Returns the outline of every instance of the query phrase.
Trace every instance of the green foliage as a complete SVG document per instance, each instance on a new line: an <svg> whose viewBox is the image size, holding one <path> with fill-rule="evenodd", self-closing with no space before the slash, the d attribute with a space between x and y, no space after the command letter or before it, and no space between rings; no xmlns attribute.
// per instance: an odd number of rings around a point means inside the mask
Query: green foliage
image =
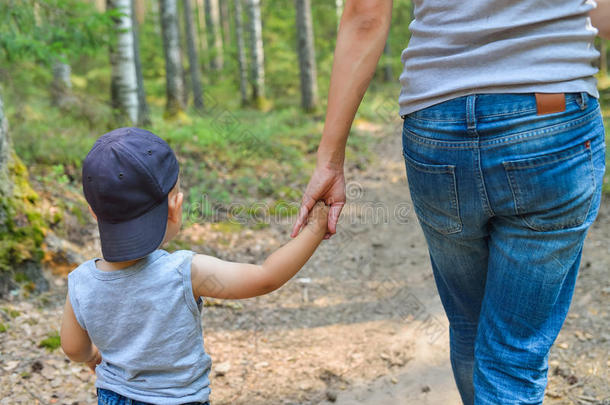
<svg viewBox="0 0 610 405"><path fill-rule="evenodd" d="M0 4L0 49L6 59L10 62L18 60L33 60L45 63L49 63L58 58L69 58L83 54L91 54L109 42L106 33L113 22L112 18L117 16L116 10L103 13L97 12L92 4L78 0L3 0Z"/></svg>
<svg viewBox="0 0 610 405"><path fill-rule="evenodd" d="M39 343L38 347L43 347L47 349L48 351L52 351L60 347L61 345L61 341L59 333L56 331L49 333L47 337Z"/></svg>
<svg viewBox="0 0 610 405"><path fill-rule="evenodd" d="M0 333L4 333L8 330L8 326L6 324L2 323L0 323Z"/></svg>

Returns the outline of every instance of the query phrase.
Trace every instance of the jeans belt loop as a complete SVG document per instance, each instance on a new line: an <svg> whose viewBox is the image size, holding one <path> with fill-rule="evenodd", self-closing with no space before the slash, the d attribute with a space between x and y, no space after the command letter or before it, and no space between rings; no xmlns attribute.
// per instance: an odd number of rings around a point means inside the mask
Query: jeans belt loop
<svg viewBox="0 0 610 405"><path fill-rule="evenodd" d="M587 107L588 98L588 94L585 92L581 92L579 95L579 105L581 109L581 110L585 110Z"/></svg>

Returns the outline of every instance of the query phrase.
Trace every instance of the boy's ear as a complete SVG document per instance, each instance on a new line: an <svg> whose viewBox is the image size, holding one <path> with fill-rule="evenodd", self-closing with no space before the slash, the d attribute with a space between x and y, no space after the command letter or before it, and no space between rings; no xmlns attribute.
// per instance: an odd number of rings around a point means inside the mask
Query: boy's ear
<svg viewBox="0 0 610 405"><path fill-rule="evenodd" d="M90 206L88 204L88 207L89 211L95 220L97 221L97 217L96 215Z"/></svg>
<svg viewBox="0 0 610 405"><path fill-rule="evenodd" d="M182 215L183 194L184 193L180 192L168 195L168 220L176 222L180 219Z"/></svg>

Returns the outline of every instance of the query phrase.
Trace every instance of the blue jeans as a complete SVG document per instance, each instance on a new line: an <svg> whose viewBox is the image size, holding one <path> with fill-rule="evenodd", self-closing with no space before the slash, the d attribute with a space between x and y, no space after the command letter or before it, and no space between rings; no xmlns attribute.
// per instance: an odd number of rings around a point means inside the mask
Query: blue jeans
<svg viewBox="0 0 610 405"><path fill-rule="evenodd" d="M482 94L460 97L410 114L405 117L403 133L403 149L410 191L415 211L426 238L437 288L450 325L450 354L453 373L464 404L542 404L547 381L548 353L565 319L573 292L586 232L598 213L605 162L604 130L598 101L584 93L566 94L566 111L538 116L534 94Z"/></svg>
<svg viewBox="0 0 610 405"><path fill-rule="evenodd" d="M139 401L131 399L119 394L109 390L98 388L97 391L98 401L98 405L154 405L149 403ZM198 402L190 402L183 405L209 405L209 402L202 403Z"/></svg>

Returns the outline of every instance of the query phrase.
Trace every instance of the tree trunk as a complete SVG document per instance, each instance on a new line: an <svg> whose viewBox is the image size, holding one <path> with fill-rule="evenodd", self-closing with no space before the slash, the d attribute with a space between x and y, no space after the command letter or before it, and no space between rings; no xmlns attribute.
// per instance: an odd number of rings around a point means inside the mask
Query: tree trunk
<svg viewBox="0 0 610 405"><path fill-rule="evenodd" d="M137 84L138 106L138 125L145 126L151 126L150 110L146 100L146 94L143 81L143 77L140 53L139 28L140 17L136 13L132 14L134 59L135 65ZM136 10L136 4L142 2L137 0L132 0L132 9ZM141 3L139 7L144 7ZM142 20L144 14L142 11Z"/></svg>
<svg viewBox="0 0 610 405"><path fill-rule="evenodd" d="M337 27L338 27L340 22L343 11L343 0L335 0L336 13L337 19Z"/></svg>
<svg viewBox="0 0 610 405"><path fill-rule="evenodd" d="M235 22L237 46L237 53L239 70L240 82L241 103L244 105L248 103L247 90L247 69L245 47L243 33L243 26L242 7L241 0L234 0L235 11Z"/></svg>
<svg viewBox="0 0 610 405"><path fill-rule="evenodd" d="M208 30L209 49L210 49L212 53L210 63L211 69L218 71L222 69L224 64L223 49L223 42L221 33L220 22L219 5L218 0L205 0L205 11L206 23Z"/></svg>
<svg viewBox="0 0 610 405"><path fill-rule="evenodd" d="M255 105L260 107L263 102L265 97L264 84L264 52L262 36L262 28L260 4L260 0L247 0L249 18L248 23L250 42L250 51L252 59L251 79L252 87L252 97Z"/></svg>
<svg viewBox="0 0 610 405"><path fill-rule="evenodd" d="M200 47L203 51L207 55L208 45L206 30L206 26L203 0L196 0L197 19L198 33Z"/></svg>
<svg viewBox="0 0 610 405"><path fill-rule="evenodd" d="M603 75L608 75L608 41L600 38L600 71L601 71Z"/></svg>
<svg viewBox="0 0 610 405"><path fill-rule="evenodd" d="M71 68L69 64L56 60L53 64L52 68L53 74L53 80L51 88L52 103L56 106L63 109L67 107L73 103L74 99L72 95L71 74Z"/></svg>
<svg viewBox="0 0 610 405"><path fill-rule="evenodd" d="M115 19L115 34L117 38L116 47L110 50L110 58L112 67L111 88L112 105L117 115L118 121L123 121L128 120L130 124L136 124L138 120L138 106L137 81L134 54L134 38L132 30L132 6L130 0L107 0L107 9L115 9L122 14Z"/></svg>
<svg viewBox="0 0 610 405"><path fill-rule="evenodd" d="M106 0L93 0L93 3L98 12L102 12L106 11Z"/></svg>
<svg viewBox="0 0 610 405"><path fill-rule="evenodd" d="M132 3L132 12L135 17L138 26L143 24L145 20L146 12L146 6L145 1L147 0L134 0Z"/></svg>
<svg viewBox="0 0 610 405"><path fill-rule="evenodd" d="M8 135L8 122L5 115L2 97L0 93L0 196L7 196L12 194L12 185L9 178L8 171L8 165L11 154L11 150ZM5 214L3 211L2 205L0 205L0 224L3 224L2 220Z"/></svg>
<svg viewBox="0 0 610 405"><path fill-rule="evenodd" d="M220 0L220 18L222 27L223 37L223 42L225 47L229 48L231 41L230 21L229 0Z"/></svg>
<svg viewBox="0 0 610 405"><path fill-rule="evenodd" d="M182 75L183 70L180 55L179 38L176 0L160 0L160 6L161 22L166 73L166 117L171 118L177 116L183 109L183 103L184 85Z"/></svg>
<svg viewBox="0 0 610 405"><path fill-rule="evenodd" d="M383 81L386 82L391 82L393 79L393 74L391 65L390 60L391 62L391 56L392 56L390 48L389 43L387 40L384 49L384 60L385 58L383 69Z"/></svg>
<svg viewBox="0 0 610 405"><path fill-rule="evenodd" d="M303 109L307 111L313 111L317 105L317 80L313 31L310 0L295 0L296 6L297 47L299 62L301 93L301 104Z"/></svg>
<svg viewBox="0 0 610 405"><path fill-rule="evenodd" d="M184 17L184 0L178 0L177 3L178 32L179 36L179 40L180 58L182 64L184 60L185 50L187 48L187 44L186 40L184 18L179 17L181 16ZM189 73L184 65L182 65L183 71L182 69L183 95L183 104L186 109L188 106L189 95L191 88Z"/></svg>
<svg viewBox="0 0 610 405"><path fill-rule="evenodd" d="M195 31L193 21L193 15L192 11L191 0L184 0L184 23L185 33L188 51L189 67L191 78L191 83L193 91L193 95L194 105L196 109L201 110L204 108L203 95L201 80L200 68L197 49L195 43Z"/></svg>

